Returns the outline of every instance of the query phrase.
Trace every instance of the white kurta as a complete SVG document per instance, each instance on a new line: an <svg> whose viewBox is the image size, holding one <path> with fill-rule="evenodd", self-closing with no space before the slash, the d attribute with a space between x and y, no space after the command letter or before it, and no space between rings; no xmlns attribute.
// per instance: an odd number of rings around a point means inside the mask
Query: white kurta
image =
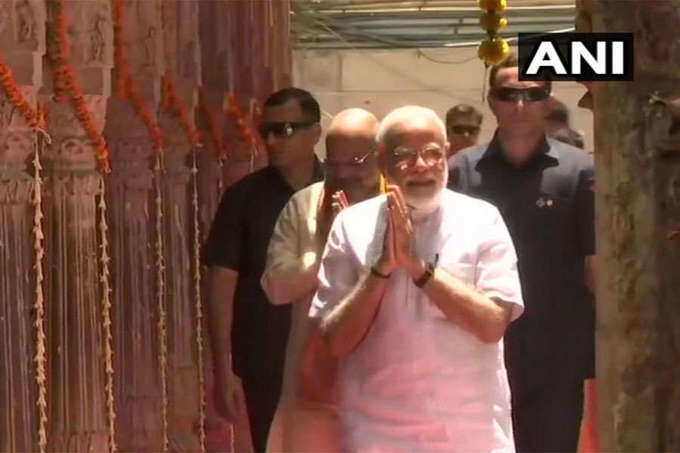
<svg viewBox="0 0 680 453"><path fill-rule="evenodd" d="M345 449L358 453L463 452L514 452L510 410L510 395L504 363L502 341L492 344L484 343L446 317L404 271L400 269L391 276L375 320L360 345L341 362L339 374L340 411ZM479 290L512 306L513 320L523 312L515 249L498 209L485 202L445 190L439 209L414 225L417 255L431 262L437 254L439 267ZM386 222L385 195L352 206L340 213L332 227L319 273L319 288L312 303L310 316L319 317L328 312L355 286L361 271L374 263L380 253Z"/></svg>

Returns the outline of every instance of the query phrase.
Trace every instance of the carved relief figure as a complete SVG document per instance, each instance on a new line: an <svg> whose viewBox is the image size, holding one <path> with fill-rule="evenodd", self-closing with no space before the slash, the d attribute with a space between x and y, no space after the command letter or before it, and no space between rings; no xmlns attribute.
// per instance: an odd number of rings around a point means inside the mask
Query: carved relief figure
<svg viewBox="0 0 680 453"><path fill-rule="evenodd" d="M156 28L152 26L147 30L147 35L144 39L145 61L148 66L155 66L157 38L156 37Z"/></svg>
<svg viewBox="0 0 680 453"><path fill-rule="evenodd" d="M680 168L675 173L675 174L671 179L669 184L668 193L671 201L674 206L680 208Z"/></svg>
<svg viewBox="0 0 680 453"><path fill-rule="evenodd" d="M4 1L0 3L0 34L2 34L5 30L9 22L9 13L7 9L7 7L8 3Z"/></svg>
<svg viewBox="0 0 680 453"><path fill-rule="evenodd" d="M26 42L35 38L35 22L33 10L27 0L25 0L17 4L16 11L17 34L16 38L18 42Z"/></svg>
<svg viewBox="0 0 680 453"><path fill-rule="evenodd" d="M680 98L673 98L663 97L657 93L653 93L650 97L647 105L644 110L645 124L645 135L644 142L647 158L666 157L680 154Z"/></svg>
<svg viewBox="0 0 680 453"><path fill-rule="evenodd" d="M13 115L15 108L13 105L6 97L2 96L0 99L0 130L3 130L8 127L11 123Z"/></svg>
<svg viewBox="0 0 680 453"><path fill-rule="evenodd" d="M93 27L89 34L90 36L90 52L89 50L88 60L92 62L103 62L104 58L105 40L105 29L107 22L106 17L101 14L97 14L94 19L93 23Z"/></svg>

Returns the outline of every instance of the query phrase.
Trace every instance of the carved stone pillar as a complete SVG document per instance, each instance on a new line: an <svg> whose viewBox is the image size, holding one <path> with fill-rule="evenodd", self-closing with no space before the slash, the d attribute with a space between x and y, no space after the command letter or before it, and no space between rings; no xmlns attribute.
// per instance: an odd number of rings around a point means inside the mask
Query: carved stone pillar
<svg viewBox="0 0 680 453"><path fill-rule="evenodd" d="M115 388L117 420L117 441L120 451L154 452L162 450L161 386L159 374L158 309L154 295L156 282L154 242L154 203L152 162L156 151L144 126L129 101L123 101L113 98L108 103L107 137L115 163L112 173L107 178L112 260L114 323L115 366L116 372Z"/></svg>
<svg viewBox="0 0 680 453"><path fill-rule="evenodd" d="M13 109L5 97L0 94L0 406L0 451L33 451L37 446L37 433L35 368L32 359L35 354L35 337L32 320L32 308L35 296L35 277L33 271L36 256L33 247L33 210L31 197L34 186L34 180L26 164L34 150L34 132L28 128L18 111ZM27 99L35 99L35 88L23 90Z"/></svg>
<svg viewBox="0 0 680 453"><path fill-rule="evenodd" d="M149 131L130 97L121 99L117 91L108 102L105 134L114 161L113 170L107 179L110 222L113 288L115 365L116 372L115 395L117 417L116 436L119 450L131 452L157 452L162 450L162 392L159 363L158 308L156 301L155 210L154 176L153 171L156 149ZM154 116L160 102L160 83L163 65L160 5L154 1L124 1L120 19L121 27L116 38L120 46L139 97ZM116 67L111 75L116 76L124 68Z"/></svg>
<svg viewBox="0 0 680 453"><path fill-rule="evenodd" d="M101 289L100 237L98 204L103 179L98 171L93 141L77 118L70 102L58 103L53 100L51 91L47 88L44 92L49 113L48 130L53 140L44 155L45 180L46 286L48 341L49 418L48 451L91 452L109 452L109 426L107 412L106 374L103 329L103 309ZM110 91L110 69L112 65L112 24L109 3L102 1L76 2L48 2L48 71L45 79L51 82L57 48L56 20L63 13L67 21L66 37L70 44L69 63L82 89L84 102L97 132L103 130L107 98Z"/></svg>
<svg viewBox="0 0 680 453"><path fill-rule="evenodd" d="M164 225L167 293L166 297L168 336L168 413L170 449L177 452L200 451L200 394L196 320L196 287L193 276L194 262L194 216L192 204L193 183L190 163L193 147L186 129L195 127L194 115L201 78L201 72L198 37L198 3L172 0L164 0L162 6L164 51L166 80L170 82L177 99L183 104L185 116L183 121L176 108L163 108L159 117L160 124L165 136L165 170L163 175ZM169 91L163 96L166 101Z"/></svg>
<svg viewBox="0 0 680 453"><path fill-rule="evenodd" d="M49 347L48 352L50 396L49 407L50 427L49 450L75 452L108 451L108 438L103 350L101 292L99 279L97 215L97 197L100 192L101 177L97 170L93 147L68 105L52 104L50 108L50 131L52 142L44 157L45 177L45 223L47 256L46 277L46 291ZM96 110L100 119L104 118L105 98L92 96L89 111Z"/></svg>
<svg viewBox="0 0 680 453"><path fill-rule="evenodd" d="M680 428L677 421L680 416L680 303L680 145L680 78L677 70L680 59L680 2L676 0L618 2L610 0L581 1L580 30L598 32L635 32L635 81L628 83L595 82L591 86L594 116L597 181L596 195L598 252L602 261L597 298L597 377L600 400L600 451L680 451Z"/></svg>
<svg viewBox="0 0 680 453"><path fill-rule="evenodd" d="M33 305L35 301L35 262L32 195L34 187L33 168L30 162L34 149L35 134L29 128L19 111L12 106L4 92L0 89L0 451L35 451L38 447L38 415L34 357L36 337L33 325ZM9 0L0 2L0 39L4 61L11 68L16 82L29 104L35 107L37 91L42 83L42 70L41 59L45 49L45 7L41 0Z"/></svg>

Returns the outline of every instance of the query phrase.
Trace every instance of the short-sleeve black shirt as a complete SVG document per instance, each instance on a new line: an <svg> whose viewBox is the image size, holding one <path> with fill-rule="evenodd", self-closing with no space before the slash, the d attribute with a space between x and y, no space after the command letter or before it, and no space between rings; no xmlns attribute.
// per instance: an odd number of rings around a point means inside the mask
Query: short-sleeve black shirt
<svg viewBox="0 0 680 453"><path fill-rule="evenodd" d="M595 254L594 213L594 171L592 157L582 150L552 139L543 140L530 162L520 168L515 167L506 160L498 139L494 137L490 144L467 149L450 160L450 188L491 202L499 209L511 235L518 255L518 265L525 307L525 313L509 327L505 339L506 360L510 377L536 382L557 379L573 380L591 376L594 371L594 310L592 296L585 284L584 257Z"/></svg>
<svg viewBox="0 0 680 453"><path fill-rule="evenodd" d="M212 225L203 255L204 264L232 269L239 273L234 296L234 307L232 331L232 357L235 374L245 377L282 376L285 352L291 321L291 305L272 306L263 290L260 281L266 262L267 247L280 212L295 191L285 180L278 170L269 166L247 176L225 190ZM316 160L314 174L311 183L319 181L323 178L320 164Z"/></svg>

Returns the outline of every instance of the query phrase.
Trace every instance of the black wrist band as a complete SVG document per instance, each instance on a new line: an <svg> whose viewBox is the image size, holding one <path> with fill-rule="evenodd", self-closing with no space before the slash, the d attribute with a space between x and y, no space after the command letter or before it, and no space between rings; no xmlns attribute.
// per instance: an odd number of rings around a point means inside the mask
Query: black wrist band
<svg viewBox="0 0 680 453"><path fill-rule="evenodd" d="M435 265L432 263L427 263L426 265L426 269L422 276L416 280L414 280L415 285L420 288L422 288L430 279L434 273Z"/></svg>
<svg viewBox="0 0 680 453"><path fill-rule="evenodd" d="M391 273L386 275L381 273L380 272L376 270L374 266L373 265L370 269L371 274L379 278L384 279L388 279L391 275Z"/></svg>

